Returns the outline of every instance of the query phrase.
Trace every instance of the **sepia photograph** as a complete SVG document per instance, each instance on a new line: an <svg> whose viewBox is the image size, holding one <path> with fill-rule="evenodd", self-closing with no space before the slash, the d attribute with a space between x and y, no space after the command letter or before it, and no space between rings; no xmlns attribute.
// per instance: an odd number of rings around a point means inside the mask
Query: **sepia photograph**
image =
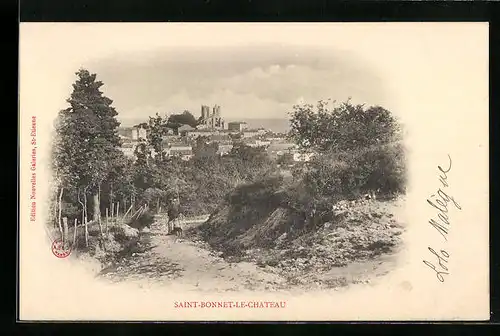
<svg viewBox="0 0 500 336"><path fill-rule="evenodd" d="M468 23L318 24L22 23L20 29L20 140L21 152L19 253L20 317L27 320L394 320L487 319L489 315L488 210L488 25Z"/></svg>

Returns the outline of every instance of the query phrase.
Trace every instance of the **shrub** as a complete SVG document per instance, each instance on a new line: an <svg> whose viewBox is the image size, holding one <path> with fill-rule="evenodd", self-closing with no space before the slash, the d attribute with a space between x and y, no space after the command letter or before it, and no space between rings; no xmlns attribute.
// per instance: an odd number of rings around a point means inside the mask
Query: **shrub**
<svg viewBox="0 0 500 336"><path fill-rule="evenodd" d="M307 187L309 193L314 197L328 197L336 200L357 198L361 194L372 191L378 191L379 195L386 197L405 192L406 178L406 164L403 144L397 143L370 147L361 151L351 151L334 154L327 154L314 160L311 167L312 169L304 174L304 183Z"/></svg>
<svg viewBox="0 0 500 336"><path fill-rule="evenodd" d="M78 206L74 204L69 202L63 201L62 204L62 217L66 217L69 219L67 220L72 220L75 218L79 218L81 211L78 207Z"/></svg>
<svg viewBox="0 0 500 336"><path fill-rule="evenodd" d="M379 106L374 106L367 108L363 105L354 105L349 100L339 105L331 105L329 101L320 100L315 110L311 104L295 105L291 114L291 137L302 147L324 152L331 150L338 152L349 150L357 150L374 145L390 143L400 137L401 126L391 112Z"/></svg>
<svg viewBox="0 0 500 336"><path fill-rule="evenodd" d="M137 217L134 218L127 224L131 227L140 230L144 228L145 227L149 227L154 221L154 216L149 209L143 213Z"/></svg>
<svg viewBox="0 0 500 336"><path fill-rule="evenodd" d="M259 181L239 186L229 196L229 200L230 204L238 206L249 205L264 203L268 204L273 198L273 196L276 192L283 184L283 177L279 175L267 177Z"/></svg>

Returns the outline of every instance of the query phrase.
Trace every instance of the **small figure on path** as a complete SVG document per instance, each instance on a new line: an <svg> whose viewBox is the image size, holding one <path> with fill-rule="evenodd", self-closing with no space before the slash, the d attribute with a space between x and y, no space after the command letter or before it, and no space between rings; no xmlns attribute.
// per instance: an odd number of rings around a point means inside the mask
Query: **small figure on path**
<svg viewBox="0 0 500 336"><path fill-rule="evenodd" d="M182 228L177 226L173 228L172 234L174 234L178 237L182 237Z"/></svg>
<svg viewBox="0 0 500 336"><path fill-rule="evenodd" d="M173 234L178 231L180 230L182 232L180 217L181 217L181 209L179 199L175 196L170 203L169 206L167 213L168 213L168 232L169 234Z"/></svg>

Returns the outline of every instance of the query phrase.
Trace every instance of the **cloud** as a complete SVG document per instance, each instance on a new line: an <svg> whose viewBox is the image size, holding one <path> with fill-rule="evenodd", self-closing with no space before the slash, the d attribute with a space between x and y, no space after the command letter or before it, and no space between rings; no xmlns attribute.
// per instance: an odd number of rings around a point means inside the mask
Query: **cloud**
<svg viewBox="0 0 500 336"><path fill-rule="evenodd" d="M241 118L267 118L286 117L288 110L292 107L286 103L281 103L275 100L259 97L258 95L251 93L238 93L227 89L214 92L206 99L209 101L217 101L221 106L223 115L227 118L232 118L236 119Z"/></svg>
<svg viewBox="0 0 500 336"><path fill-rule="evenodd" d="M300 95L304 100L313 102L322 99L330 98L344 100L352 96L369 103L376 103L373 101L382 96L382 88L377 78L367 72L357 71L332 65L318 69L311 66L289 64L284 66L276 65L254 68L246 72L226 78L222 78L217 81L218 85L229 88L240 94L252 93L263 99L272 100L281 103L294 104Z"/></svg>
<svg viewBox="0 0 500 336"><path fill-rule="evenodd" d="M219 89L205 96L192 98L186 91L181 91L167 97L163 102L152 105L147 105L133 109L128 111L126 117L139 116L144 116L145 118L158 112L163 116L165 112L172 113L179 113L186 109L193 113L196 117L200 115L201 104L212 106L216 104L221 105L222 115L228 120L236 120L240 118L280 118L285 117L293 105L285 103L280 103L274 100L259 97L251 93L238 93L228 89Z"/></svg>
<svg viewBox="0 0 500 336"><path fill-rule="evenodd" d="M270 74L275 74L279 73L281 69L280 65L271 65L268 70Z"/></svg>
<svg viewBox="0 0 500 336"><path fill-rule="evenodd" d="M219 59L210 53L206 54L201 51L189 54L189 58L169 58L153 57L149 62L137 63L122 60L111 62L96 63L95 69L105 84L106 93L114 100L118 111L125 116L139 116L144 113L173 112L187 109L199 114L200 104L221 105L226 117L246 117L250 116L275 118L286 117L286 113L301 97L303 102L314 103L318 100L330 98L343 101L352 96L354 100L374 104L379 103L384 94L380 80L369 71L362 69L362 64L351 65L337 57L327 58L323 52L316 59L312 53L300 55L284 50L267 55L267 51L260 50L255 59L243 53L231 50L232 61L225 58Z"/></svg>

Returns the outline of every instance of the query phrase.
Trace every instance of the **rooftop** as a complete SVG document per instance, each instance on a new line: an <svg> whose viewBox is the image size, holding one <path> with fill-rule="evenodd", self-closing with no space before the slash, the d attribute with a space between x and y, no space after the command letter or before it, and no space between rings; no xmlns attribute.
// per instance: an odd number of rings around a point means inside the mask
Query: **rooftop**
<svg viewBox="0 0 500 336"><path fill-rule="evenodd" d="M182 145L174 145L170 147L170 150L173 151L178 151L187 150L191 151L192 150L192 146Z"/></svg>
<svg viewBox="0 0 500 336"><path fill-rule="evenodd" d="M172 156L181 155L193 155L193 151L191 150L185 149L181 149L183 150L177 150L168 152L168 154Z"/></svg>
<svg viewBox="0 0 500 336"><path fill-rule="evenodd" d="M218 132L220 131L216 129L203 128L201 129L192 129L188 131L193 132L209 133Z"/></svg>
<svg viewBox="0 0 500 336"><path fill-rule="evenodd" d="M135 145L135 143L129 142L125 143L123 143L121 147L124 148L133 148Z"/></svg>
<svg viewBox="0 0 500 336"><path fill-rule="evenodd" d="M187 144L181 140L176 139L174 140L162 140L162 145L165 146L184 146Z"/></svg>
<svg viewBox="0 0 500 336"><path fill-rule="evenodd" d="M184 125L180 127L179 126L178 131L189 131L196 130L196 129L188 125Z"/></svg>
<svg viewBox="0 0 500 336"><path fill-rule="evenodd" d="M296 147L296 145L292 143L271 143L269 146L269 150L271 151L275 150L276 151L290 149L292 149Z"/></svg>

